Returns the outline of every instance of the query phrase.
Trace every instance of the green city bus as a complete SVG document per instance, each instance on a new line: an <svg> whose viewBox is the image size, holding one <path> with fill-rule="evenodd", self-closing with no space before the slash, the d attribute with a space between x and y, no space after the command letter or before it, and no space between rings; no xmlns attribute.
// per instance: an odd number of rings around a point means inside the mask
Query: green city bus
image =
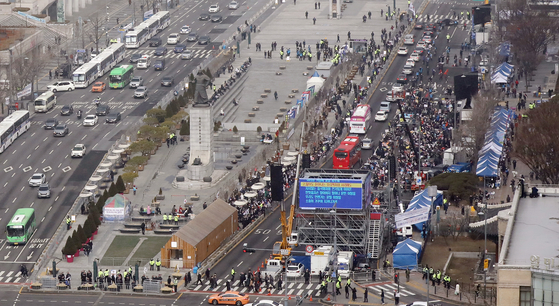
<svg viewBox="0 0 559 306"><path fill-rule="evenodd" d="M133 76L133 72L134 68L133 65L122 65L122 66L114 68L111 70L109 78L109 88L123 88L127 86L130 82Z"/></svg>
<svg viewBox="0 0 559 306"><path fill-rule="evenodd" d="M24 244L28 242L31 238L34 232L36 227L35 214L35 210L32 208L21 208L16 211L8 224L6 229L8 242L14 245Z"/></svg>

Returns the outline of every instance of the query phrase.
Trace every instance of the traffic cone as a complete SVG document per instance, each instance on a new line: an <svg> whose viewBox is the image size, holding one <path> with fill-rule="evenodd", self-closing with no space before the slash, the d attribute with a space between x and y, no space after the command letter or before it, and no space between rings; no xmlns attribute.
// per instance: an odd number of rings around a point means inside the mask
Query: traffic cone
<svg viewBox="0 0 559 306"><path fill-rule="evenodd" d="M309 301L312 302L313 301L312 296L313 295L309 295L310 297Z"/></svg>
<svg viewBox="0 0 559 306"><path fill-rule="evenodd" d="M288 296L288 300L291 300L291 296Z"/></svg>
<svg viewBox="0 0 559 306"><path fill-rule="evenodd" d="M264 268L264 262L262 262L261 267L262 268Z"/></svg>
<svg viewBox="0 0 559 306"><path fill-rule="evenodd" d="M330 295L328 295L327 300L328 301L330 301Z"/></svg>

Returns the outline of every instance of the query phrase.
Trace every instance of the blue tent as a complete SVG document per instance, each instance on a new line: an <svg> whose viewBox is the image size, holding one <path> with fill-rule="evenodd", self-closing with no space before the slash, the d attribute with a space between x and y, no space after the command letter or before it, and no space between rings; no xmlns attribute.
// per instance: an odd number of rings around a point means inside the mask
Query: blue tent
<svg viewBox="0 0 559 306"><path fill-rule="evenodd" d="M427 190L423 190L421 192L417 192L410 202L406 211L407 212L415 210L422 208L431 206L431 197L428 196ZM442 191L438 191L437 194L433 202L434 206L443 206L443 195ZM413 225L419 230L422 230L424 222L421 222Z"/></svg>
<svg viewBox="0 0 559 306"><path fill-rule="evenodd" d="M397 269L405 269L409 268L410 270L417 269L419 259L421 255L422 249L421 243L415 241L410 238L406 239L406 240L399 242L393 252L393 267Z"/></svg>
<svg viewBox="0 0 559 306"><path fill-rule="evenodd" d="M511 47L509 42L503 42L498 46L497 50L500 56L505 57L511 56L510 55L510 47Z"/></svg>
<svg viewBox="0 0 559 306"><path fill-rule="evenodd" d="M313 77L320 77L320 76L316 70L312 76Z"/></svg>

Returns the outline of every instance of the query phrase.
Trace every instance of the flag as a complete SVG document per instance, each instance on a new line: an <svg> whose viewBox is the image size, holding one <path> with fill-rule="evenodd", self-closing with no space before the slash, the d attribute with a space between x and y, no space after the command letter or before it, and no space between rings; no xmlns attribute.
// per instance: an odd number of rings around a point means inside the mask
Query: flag
<svg viewBox="0 0 559 306"><path fill-rule="evenodd" d="M409 5L409 9L411 12L412 10L414 17L416 13L414 8L413 4L411 4Z"/></svg>
<svg viewBox="0 0 559 306"><path fill-rule="evenodd" d="M278 129L275 134L276 137L279 137L279 129Z"/></svg>

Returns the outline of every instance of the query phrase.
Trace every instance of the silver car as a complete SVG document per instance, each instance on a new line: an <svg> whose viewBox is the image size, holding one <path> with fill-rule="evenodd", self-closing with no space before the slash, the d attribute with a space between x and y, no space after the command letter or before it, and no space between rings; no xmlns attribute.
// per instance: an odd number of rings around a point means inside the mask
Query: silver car
<svg viewBox="0 0 559 306"><path fill-rule="evenodd" d="M38 191L38 198L50 198L51 196L50 188L48 184L45 183L40 185Z"/></svg>
<svg viewBox="0 0 559 306"><path fill-rule="evenodd" d="M145 86L141 86L136 89L134 94L134 98L146 98L148 93L148 90Z"/></svg>
<svg viewBox="0 0 559 306"><path fill-rule="evenodd" d="M238 2L234 1L233 1L229 3L228 8L231 10L236 10L239 6Z"/></svg>
<svg viewBox="0 0 559 306"><path fill-rule="evenodd" d="M136 88L140 86L143 86L143 82L144 82L142 77L140 76L135 76L137 77L133 77L129 85L130 88Z"/></svg>
<svg viewBox="0 0 559 306"><path fill-rule="evenodd" d="M184 50L181 54L181 59L186 60L191 60L193 57L193 51L191 50Z"/></svg>

